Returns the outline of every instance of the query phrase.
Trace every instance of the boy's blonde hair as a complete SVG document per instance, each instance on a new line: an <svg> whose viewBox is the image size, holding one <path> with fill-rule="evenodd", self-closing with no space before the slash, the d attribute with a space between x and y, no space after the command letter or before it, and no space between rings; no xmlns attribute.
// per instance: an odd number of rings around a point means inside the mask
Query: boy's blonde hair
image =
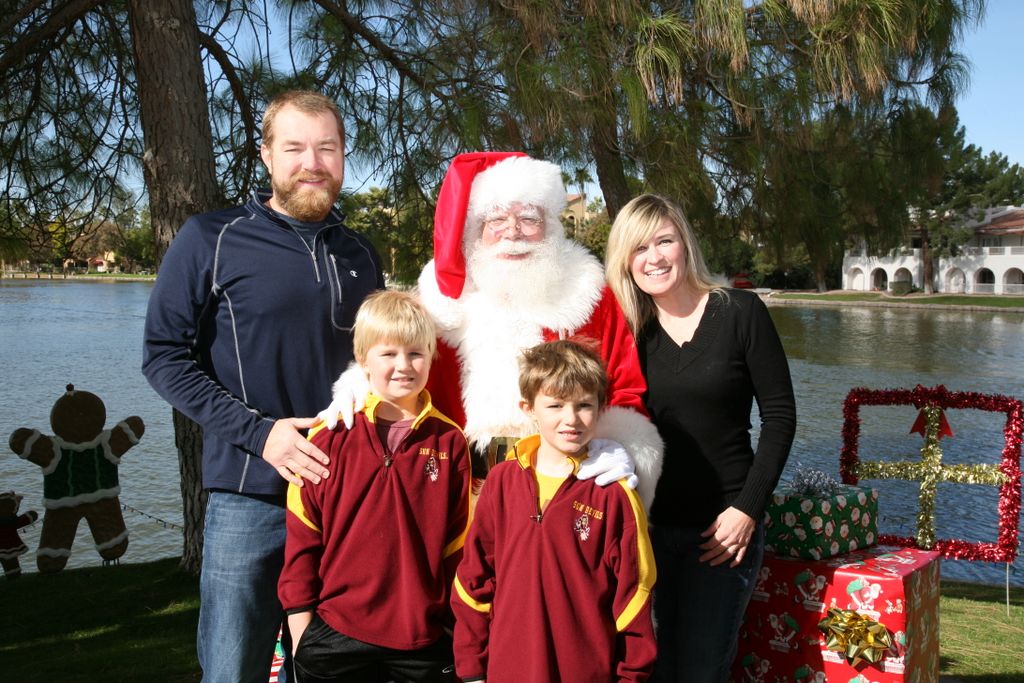
<svg viewBox="0 0 1024 683"><path fill-rule="evenodd" d="M538 393L542 392L561 399L570 400L584 393L596 394L599 407L604 407L607 391L607 376L602 361L595 351L577 341L559 340L540 344L525 350L520 357L520 372L519 385L522 398L532 405Z"/></svg>
<svg viewBox="0 0 1024 683"><path fill-rule="evenodd" d="M358 310L353 330L354 357L358 363L363 363L370 348L378 343L391 343L410 346L419 345L426 347L431 358L436 354L436 328L430 315L418 300L410 294L395 290L381 290L368 295Z"/></svg>

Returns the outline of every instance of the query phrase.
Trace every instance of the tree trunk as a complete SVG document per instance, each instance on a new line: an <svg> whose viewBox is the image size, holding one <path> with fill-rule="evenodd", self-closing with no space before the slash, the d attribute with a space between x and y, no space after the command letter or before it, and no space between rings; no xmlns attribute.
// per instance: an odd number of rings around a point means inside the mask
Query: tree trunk
<svg viewBox="0 0 1024 683"><path fill-rule="evenodd" d="M820 293L824 293L828 291L826 274L827 268L825 264L819 264L815 266L815 274L817 291Z"/></svg>
<svg viewBox="0 0 1024 683"><path fill-rule="evenodd" d="M199 49L198 30L192 0L128 0L128 12L132 35L141 122L144 140L143 172L150 202L150 211L158 265L178 229L189 215L215 209L221 203L215 177L212 138L204 77ZM175 411L173 418L179 457L185 533L181 565L189 571L198 572L202 553L202 522L206 505L200 477L202 443L200 427Z"/></svg>
<svg viewBox="0 0 1024 683"><path fill-rule="evenodd" d="M207 494L202 487L201 458L203 436L201 427L177 410L172 410L176 446L179 454L180 490L183 503L183 548L180 566L193 573L198 573L201 566L203 539L203 525Z"/></svg>
<svg viewBox="0 0 1024 683"><path fill-rule="evenodd" d="M923 267L922 278L922 287L924 294L929 295L934 294L933 278L934 280L934 264L932 258L932 251L930 248L930 238L927 230L922 230L922 243L921 258Z"/></svg>
<svg viewBox="0 0 1024 683"><path fill-rule="evenodd" d="M618 134L614 114L616 110L613 102L607 97L607 116L598 116L590 135L590 146L607 211L609 220L613 221L619 211L632 197L627 183L622 156L618 146Z"/></svg>
<svg viewBox="0 0 1024 683"><path fill-rule="evenodd" d="M135 59L141 122L144 136L143 170L150 201L151 220L156 242L156 257L159 264L173 237L186 218L193 214L217 208L221 202L216 179L206 88L200 55L195 11L191 0L129 0L128 4Z"/></svg>

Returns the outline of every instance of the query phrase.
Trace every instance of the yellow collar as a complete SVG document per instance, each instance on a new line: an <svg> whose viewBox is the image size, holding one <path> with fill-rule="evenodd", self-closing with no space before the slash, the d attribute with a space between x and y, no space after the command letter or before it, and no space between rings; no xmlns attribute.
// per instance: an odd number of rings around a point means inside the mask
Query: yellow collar
<svg viewBox="0 0 1024 683"><path fill-rule="evenodd" d="M519 440L514 445L506 454L506 460L516 460L523 469L530 469L534 468L536 461L536 456L541 443L540 434L535 434ZM567 456L573 463L573 467L572 474L576 474L580 465L588 456L588 450L574 456Z"/></svg>
<svg viewBox="0 0 1024 683"><path fill-rule="evenodd" d="M420 392L418 397L423 403L423 408L414 420L411 428L416 429L434 410L429 392L425 389ZM372 423L376 423L376 410L383 401L383 399L371 391L367 394L366 403L363 411L366 415L368 420Z"/></svg>

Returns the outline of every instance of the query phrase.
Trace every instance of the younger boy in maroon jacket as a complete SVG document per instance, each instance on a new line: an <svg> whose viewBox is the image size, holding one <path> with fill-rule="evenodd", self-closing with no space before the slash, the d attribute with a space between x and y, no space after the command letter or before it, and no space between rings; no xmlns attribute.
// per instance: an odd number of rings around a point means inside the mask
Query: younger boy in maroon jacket
<svg viewBox="0 0 1024 683"><path fill-rule="evenodd" d="M519 441L507 460L491 470L480 495L451 598L456 624L454 639L456 672L463 681L532 681L642 681L650 675L657 652L650 608L655 571L644 509L637 495L624 484L604 487L573 476L587 453L594 425L605 400L606 377L598 355L571 341L554 341L527 350L521 362L521 408L537 422L539 434Z"/></svg>
<svg viewBox="0 0 1024 683"><path fill-rule="evenodd" d="M297 683L335 681L450 681L452 664L451 643L442 628L452 622L448 604L454 570L461 555L468 521L470 470L466 439L458 427L434 408L425 387L437 338L431 317L412 296L392 290L369 295L357 314L354 330L354 356L369 376L370 396L352 428L314 429L308 438L330 457L329 476L316 485L289 486L287 501L285 563L277 587L295 647L294 662Z"/></svg>

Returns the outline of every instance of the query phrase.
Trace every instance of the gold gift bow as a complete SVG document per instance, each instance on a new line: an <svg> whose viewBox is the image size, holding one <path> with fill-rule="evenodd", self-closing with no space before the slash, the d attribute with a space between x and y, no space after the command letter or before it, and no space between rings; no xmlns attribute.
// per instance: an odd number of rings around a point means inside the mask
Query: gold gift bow
<svg viewBox="0 0 1024 683"><path fill-rule="evenodd" d="M827 648L843 655L851 666L855 666L862 660L873 664L880 661L892 644L892 638L885 626L866 617L855 611L836 608L829 608L827 617L821 620L818 625L819 630L825 635Z"/></svg>

